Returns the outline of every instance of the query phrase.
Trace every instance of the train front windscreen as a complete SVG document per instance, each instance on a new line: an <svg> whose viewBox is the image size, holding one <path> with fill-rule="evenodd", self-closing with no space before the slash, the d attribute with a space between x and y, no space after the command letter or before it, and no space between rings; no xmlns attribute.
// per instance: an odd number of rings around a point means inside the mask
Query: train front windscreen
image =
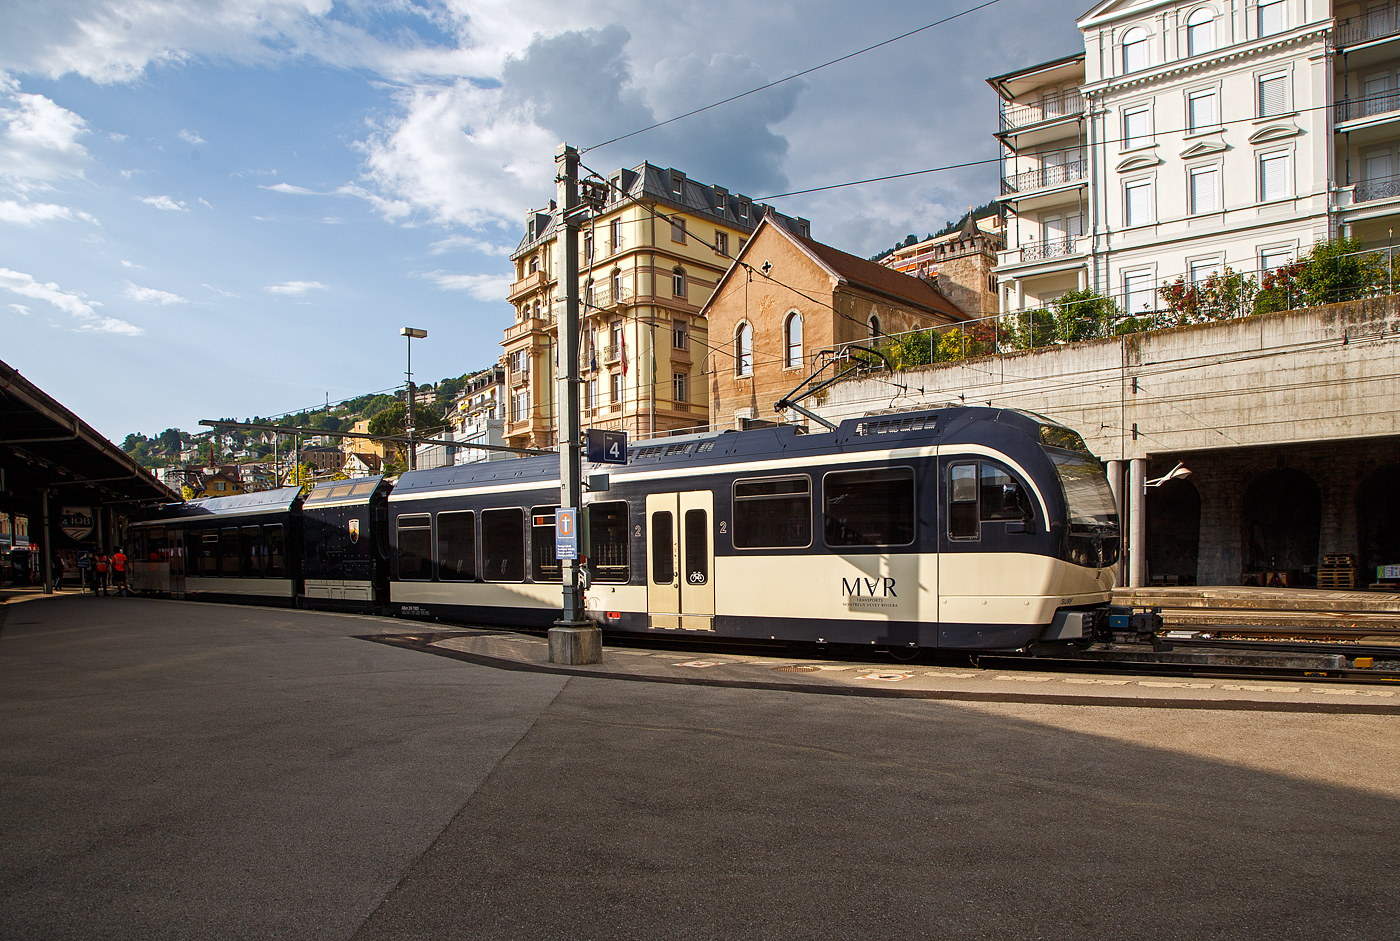
<svg viewBox="0 0 1400 941"><path fill-rule="evenodd" d="M1054 463L1065 497L1068 510L1071 560L1082 565L1110 565L1116 562L1119 554L1119 516L1115 501L1100 463L1092 454L1045 448Z"/></svg>

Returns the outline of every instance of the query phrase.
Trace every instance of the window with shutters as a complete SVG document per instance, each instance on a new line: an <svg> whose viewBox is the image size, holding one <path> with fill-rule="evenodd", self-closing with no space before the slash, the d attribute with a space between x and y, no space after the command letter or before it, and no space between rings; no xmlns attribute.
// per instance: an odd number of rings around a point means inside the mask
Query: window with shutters
<svg viewBox="0 0 1400 941"><path fill-rule="evenodd" d="M685 297L687 292L686 289L686 272L679 266L673 269L673 295L679 297Z"/></svg>
<svg viewBox="0 0 1400 941"><path fill-rule="evenodd" d="M623 248L622 223L620 219L615 219L610 222L610 235L609 239L611 250L615 253Z"/></svg>
<svg viewBox="0 0 1400 941"><path fill-rule="evenodd" d="M1143 225L1151 222L1153 217L1152 208L1152 180L1138 180L1125 183L1124 190L1124 226L1129 227Z"/></svg>
<svg viewBox="0 0 1400 941"><path fill-rule="evenodd" d="M1187 20L1187 42L1188 56L1197 56L1213 51L1215 47L1215 25L1213 12L1209 8L1203 7L1192 12Z"/></svg>
<svg viewBox="0 0 1400 941"><path fill-rule="evenodd" d="M686 218L679 216L670 216L671 234L671 241L684 244L686 241Z"/></svg>
<svg viewBox="0 0 1400 941"><path fill-rule="evenodd" d="M1216 165L1195 168L1188 170L1188 212L1193 215L1218 212L1220 208L1220 168Z"/></svg>
<svg viewBox="0 0 1400 941"><path fill-rule="evenodd" d="M1154 289L1155 274L1151 270L1125 273L1124 278L1124 293L1125 309L1130 316L1136 317L1151 313L1156 307L1156 293Z"/></svg>
<svg viewBox="0 0 1400 941"><path fill-rule="evenodd" d="M1192 284L1206 281L1211 277L1219 274L1221 266L1219 256L1214 258L1193 260L1188 262L1189 279Z"/></svg>
<svg viewBox="0 0 1400 941"><path fill-rule="evenodd" d="M1262 37L1282 32L1286 29L1286 7L1285 0L1261 0L1257 7L1258 17L1258 35Z"/></svg>
<svg viewBox="0 0 1400 941"><path fill-rule="evenodd" d="M1258 116L1265 117L1281 115L1289 112L1288 77L1287 72L1258 77Z"/></svg>
<svg viewBox="0 0 1400 941"><path fill-rule="evenodd" d="M1149 60L1149 37L1145 28L1135 27L1126 32L1123 37L1122 52L1123 73L1130 73L1147 68Z"/></svg>
<svg viewBox="0 0 1400 941"><path fill-rule="evenodd" d="M1151 143L1151 112L1149 107L1143 106L1123 110L1123 134L1122 149L1127 150L1146 145Z"/></svg>
<svg viewBox="0 0 1400 941"><path fill-rule="evenodd" d="M1259 155L1259 199L1263 202L1287 198L1291 195L1291 153L1285 151Z"/></svg>
<svg viewBox="0 0 1400 941"><path fill-rule="evenodd" d="M688 373L677 372L673 374L673 402L683 404L688 403Z"/></svg>
<svg viewBox="0 0 1400 941"><path fill-rule="evenodd" d="M1296 253L1293 246L1286 247L1268 248L1260 250L1260 267L1262 272L1268 272L1292 264Z"/></svg>
<svg viewBox="0 0 1400 941"><path fill-rule="evenodd" d="M1187 104L1188 132L1195 132L1219 126L1219 113L1217 93L1215 89L1211 89L1188 94Z"/></svg>

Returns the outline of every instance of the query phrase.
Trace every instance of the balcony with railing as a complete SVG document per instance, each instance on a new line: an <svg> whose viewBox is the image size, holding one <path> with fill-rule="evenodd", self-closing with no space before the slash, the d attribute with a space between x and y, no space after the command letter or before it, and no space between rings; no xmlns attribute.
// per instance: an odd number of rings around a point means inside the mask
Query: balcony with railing
<svg viewBox="0 0 1400 941"><path fill-rule="evenodd" d="M1059 258L1068 258L1082 254L1087 250L1087 236L1068 236L1058 238L1027 242L1018 249L1014 249L1001 253L1000 265L1011 265L1050 261Z"/></svg>
<svg viewBox="0 0 1400 941"><path fill-rule="evenodd" d="M1355 99L1347 98L1335 103L1335 123L1340 124L1351 121L1400 112L1400 89Z"/></svg>
<svg viewBox="0 0 1400 941"><path fill-rule="evenodd" d="M1002 132L1031 126L1065 117L1075 117L1083 113L1083 101L1077 89L1029 104L1017 104L1003 102L1000 115L1000 125Z"/></svg>
<svg viewBox="0 0 1400 941"><path fill-rule="evenodd" d="M552 323L552 318L548 320L541 318L528 317L505 328L505 343L532 332L544 331L549 323Z"/></svg>
<svg viewBox="0 0 1400 941"><path fill-rule="evenodd" d="M1334 35L1335 46L1339 49L1393 36L1400 36L1400 5L1389 4L1368 10L1361 15L1348 18L1338 23Z"/></svg>
<svg viewBox="0 0 1400 941"><path fill-rule="evenodd" d="M593 285L591 306L598 310L605 310L630 301L634 294L632 289L624 285L618 285L615 290L612 284L603 283Z"/></svg>
<svg viewBox="0 0 1400 941"><path fill-rule="evenodd" d="M1064 162L1048 164L1039 168L1014 174L1003 178L1001 184L1002 195L1023 194L1068 183L1087 180L1088 166L1079 152L1062 152L1065 156ZM1067 159L1072 155L1074 159Z"/></svg>
<svg viewBox="0 0 1400 941"><path fill-rule="evenodd" d="M519 297L535 290L543 288L547 282L546 273L542 270L527 274L525 278L512 284L508 294L508 300L514 301Z"/></svg>
<svg viewBox="0 0 1400 941"><path fill-rule="evenodd" d="M1359 203L1400 197L1400 175L1391 175L1360 181L1354 184L1352 188L1352 203Z"/></svg>

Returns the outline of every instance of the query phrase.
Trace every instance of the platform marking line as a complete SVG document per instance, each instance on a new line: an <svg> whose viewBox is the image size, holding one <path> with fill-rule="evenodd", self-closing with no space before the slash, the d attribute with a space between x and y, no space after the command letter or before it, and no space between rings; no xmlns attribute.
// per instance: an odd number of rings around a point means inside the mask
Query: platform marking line
<svg viewBox="0 0 1400 941"><path fill-rule="evenodd" d="M1146 687L1163 688L1190 689L1210 689L1214 687L1214 684L1202 683L1184 683L1152 681L1138 681L1138 685Z"/></svg>
<svg viewBox="0 0 1400 941"><path fill-rule="evenodd" d="M973 678L982 674L976 673L949 673L937 671L930 671L923 674L925 676L946 678L950 679Z"/></svg>
<svg viewBox="0 0 1400 941"><path fill-rule="evenodd" d="M1298 687L1267 686L1255 685L1236 685L1222 684L1219 689L1233 691L1245 691L1250 692L1254 691L1282 693L1297 693L1301 691Z"/></svg>
<svg viewBox="0 0 1400 941"><path fill-rule="evenodd" d="M858 668L853 666L829 665L823 665L818 667L819 670L829 672L836 672L852 670Z"/></svg>
<svg viewBox="0 0 1400 941"><path fill-rule="evenodd" d="M706 668L719 665L723 665L724 661L704 660L695 660L672 664L673 666L695 668Z"/></svg>
<svg viewBox="0 0 1400 941"><path fill-rule="evenodd" d="M1320 695L1356 696L1369 697L1391 697L1396 694L1392 691L1374 691L1343 689L1315 689L1310 691Z"/></svg>
<svg viewBox="0 0 1400 941"><path fill-rule="evenodd" d="M1048 682L1054 679L1054 677L1039 677L1023 676L1001 675L994 678L999 681L1032 682Z"/></svg>
<svg viewBox="0 0 1400 941"><path fill-rule="evenodd" d="M1132 681L1126 680L1087 678L1066 678L1064 682L1072 684L1087 685L1093 684L1098 685L1120 686L1127 685Z"/></svg>
<svg viewBox="0 0 1400 941"><path fill-rule="evenodd" d="M857 677L857 679L887 682L897 682L911 678L912 674L904 672L871 672Z"/></svg>

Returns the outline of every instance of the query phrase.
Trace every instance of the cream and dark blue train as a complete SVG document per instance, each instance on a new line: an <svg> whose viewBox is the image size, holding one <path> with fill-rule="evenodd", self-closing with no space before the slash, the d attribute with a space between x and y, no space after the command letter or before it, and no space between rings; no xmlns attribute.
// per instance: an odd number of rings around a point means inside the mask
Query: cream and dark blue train
<svg viewBox="0 0 1400 941"><path fill-rule="evenodd" d="M1103 471L1077 434L1036 415L1007 409L957 407L844 421L836 431L804 435L791 426L636 442L625 467L612 468L607 492L586 494L582 544L588 575L586 610L606 631L915 648L1020 649L1036 641L1087 640L1106 619L1119 547L1118 514ZM172 578L167 590L252 600L263 583L268 601L389 612L400 616L544 630L559 616L561 567L554 553L554 512L559 503L558 458L547 456L407 472L392 485L377 478L319 484L303 504L294 489L254 495L283 514L254 533L251 517L220 519L248 496L200 502L132 526L134 558L147 558L158 531L172 569L190 571L190 548L218 547L218 563L196 560L197 577ZM273 579L267 526L294 533L298 550L283 579ZM238 552L237 563L223 562L223 552Z"/></svg>

